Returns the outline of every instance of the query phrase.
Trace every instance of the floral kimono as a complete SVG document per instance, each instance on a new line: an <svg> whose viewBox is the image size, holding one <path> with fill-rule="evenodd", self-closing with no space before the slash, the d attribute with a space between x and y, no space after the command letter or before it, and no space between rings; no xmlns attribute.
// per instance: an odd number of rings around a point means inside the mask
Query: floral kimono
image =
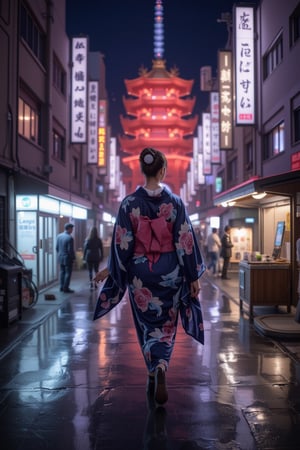
<svg viewBox="0 0 300 450"><path fill-rule="evenodd" d="M158 363L163 363L167 367L174 347L179 309L185 331L203 344L204 340L203 321L199 301L191 298L189 284L200 277L205 269L194 232L182 200L165 187L157 197L150 196L144 188L140 187L133 193L123 199L115 223L108 267L110 274L101 290L94 314L94 320L104 315L120 302L127 288L139 343L149 372L154 372Z"/></svg>

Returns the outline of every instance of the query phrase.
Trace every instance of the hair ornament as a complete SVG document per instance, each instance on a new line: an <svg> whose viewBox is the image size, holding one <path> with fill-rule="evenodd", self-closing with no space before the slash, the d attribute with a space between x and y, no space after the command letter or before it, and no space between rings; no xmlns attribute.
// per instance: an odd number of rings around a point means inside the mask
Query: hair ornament
<svg viewBox="0 0 300 450"><path fill-rule="evenodd" d="M154 161L154 156L150 153L149 153L145 155L143 159L144 159L144 163L148 165L152 164Z"/></svg>

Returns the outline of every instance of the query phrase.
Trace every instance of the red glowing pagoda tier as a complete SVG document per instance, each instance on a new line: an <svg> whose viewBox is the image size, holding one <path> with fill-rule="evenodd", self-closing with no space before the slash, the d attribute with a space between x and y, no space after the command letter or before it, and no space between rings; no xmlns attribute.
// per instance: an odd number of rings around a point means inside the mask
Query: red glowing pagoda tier
<svg viewBox="0 0 300 450"><path fill-rule="evenodd" d="M140 173L138 157L142 149L149 146L157 149L165 153L168 161L167 175L165 182L173 192L179 194L181 188L186 181L193 150L193 135L198 122L198 116L192 116L195 100L191 95L194 80L186 80L178 77L178 71L174 69L170 71L166 70L165 61L157 58L153 63L152 70L148 71L144 69L140 71L140 77L130 80L124 80L127 91L127 97L122 98L126 112L126 116L121 118L121 123L124 133L119 139L122 152L128 155L122 158L123 164L129 168L128 174L123 176L123 180L126 185L127 192L131 192L144 181Z"/></svg>

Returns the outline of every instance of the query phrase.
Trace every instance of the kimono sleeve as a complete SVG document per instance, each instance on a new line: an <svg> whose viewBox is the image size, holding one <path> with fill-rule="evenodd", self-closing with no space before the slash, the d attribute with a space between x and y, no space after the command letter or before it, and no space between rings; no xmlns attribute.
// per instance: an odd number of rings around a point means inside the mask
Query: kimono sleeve
<svg viewBox="0 0 300 450"><path fill-rule="evenodd" d="M200 251L195 233L183 202L179 199L177 207L177 213L174 225L174 233L175 245L177 252L179 263L183 267L186 280L189 283L201 277L205 269L202 256Z"/></svg>
<svg viewBox="0 0 300 450"><path fill-rule="evenodd" d="M123 298L125 293L115 282L111 276L109 275L100 291L95 308L93 320L96 320L104 316L119 304Z"/></svg>
<svg viewBox="0 0 300 450"><path fill-rule="evenodd" d="M117 285L124 291L127 280L127 269L129 260L133 257L134 247L134 241L132 223L130 218L129 199L124 199L118 212L113 232L112 243L108 263L109 272Z"/></svg>

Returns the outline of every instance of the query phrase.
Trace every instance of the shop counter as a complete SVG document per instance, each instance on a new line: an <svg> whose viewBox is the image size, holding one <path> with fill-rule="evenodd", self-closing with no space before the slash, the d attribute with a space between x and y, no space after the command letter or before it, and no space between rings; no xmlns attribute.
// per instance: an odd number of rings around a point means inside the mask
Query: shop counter
<svg viewBox="0 0 300 450"><path fill-rule="evenodd" d="M253 318L253 306L276 306L283 305L287 307L287 312L291 311L291 265L287 262L276 261L272 262L255 262L241 261L239 264L239 286L240 308L243 309L244 303L248 305L250 317Z"/></svg>

